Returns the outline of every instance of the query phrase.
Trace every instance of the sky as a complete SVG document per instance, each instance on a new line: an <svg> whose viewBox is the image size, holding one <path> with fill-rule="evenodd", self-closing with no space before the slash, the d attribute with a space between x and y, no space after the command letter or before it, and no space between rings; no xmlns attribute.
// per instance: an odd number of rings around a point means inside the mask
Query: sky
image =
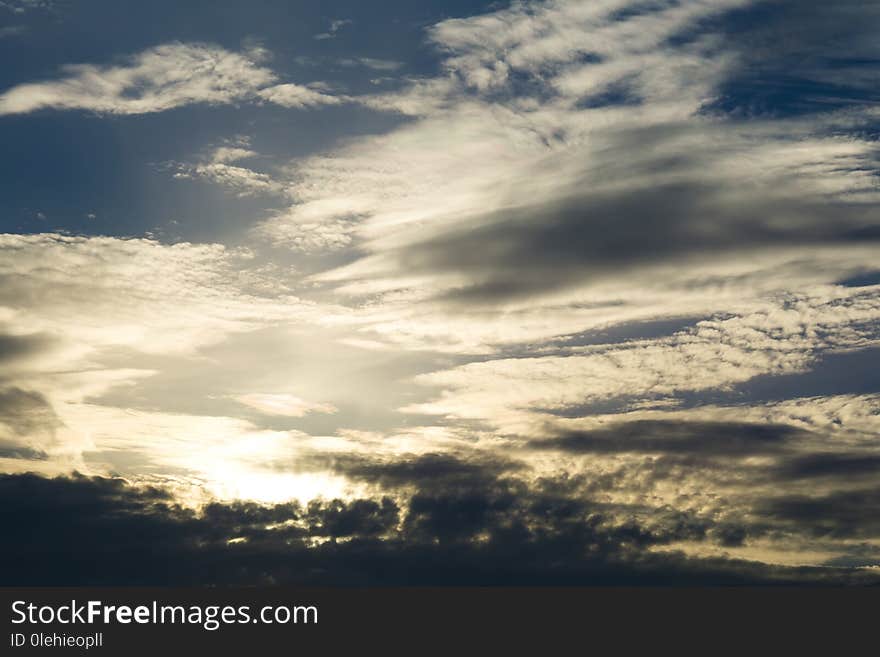
<svg viewBox="0 0 880 657"><path fill-rule="evenodd" d="M873 584L880 581L880 148L880 3L870 0L609 0L361 2L234 1L0 0L0 520L11 538L0 547L4 584Z"/></svg>

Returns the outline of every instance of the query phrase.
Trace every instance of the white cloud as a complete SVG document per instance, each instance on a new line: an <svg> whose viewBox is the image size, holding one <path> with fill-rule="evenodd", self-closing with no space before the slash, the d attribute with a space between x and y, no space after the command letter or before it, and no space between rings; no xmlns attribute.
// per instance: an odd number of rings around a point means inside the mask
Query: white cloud
<svg viewBox="0 0 880 657"><path fill-rule="evenodd" d="M231 165L220 162L211 162L192 165L179 165L178 170L174 175L175 178L184 179L202 179L234 191L238 197L252 196L258 194L283 194L285 188L283 184L275 180L268 174L251 170L245 167Z"/></svg>
<svg viewBox="0 0 880 657"><path fill-rule="evenodd" d="M251 49L238 54L210 44L177 42L160 45L129 57L121 64L104 67L90 64L67 65L63 69L67 76L58 80L20 84L0 94L0 115L26 113L46 108L63 109L79 109L108 114L139 114L163 111L193 103L225 104L261 98L288 107L300 108L340 102L338 98L295 84L276 84L279 76L259 63L266 57L260 49Z"/></svg>
<svg viewBox="0 0 880 657"><path fill-rule="evenodd" d="M180 179L200 179L227 188L241 198L260 194L281 195L285 194L285 185L266 173L257 171L239 164L243 160L251 160L259 157L259 153L249 149L249 140L243 136L213 149L202 161L194 164L180 163L171 163L177 167L173 177Z"/></svg>
<svg viewBox="0 0 880 657"><path fill-rule="evenodd" d="M309 306L290 296L271 298L248 294L237 286L238 270L247 269L251 256L247 251L230 249L218 244L188 244L164 245L151 240L102 237L72 237L53 234L25 235L0 234L0 275L3 281L0 305L8 309L20 331L49 331L74 338L93 349L111 345L128 346L156 354L187 351L205 342L219 341L231 331L249 330L267 322L293 317Z"/></svg>
<svg viewBox="0 0 880 657"><path fill-rule="evenodd" d="M264 99L287 108L304 108L325 105L339 104L343 99L306 86L289 83L264 88L257 94Z"/></svg>
<svg viewBox="0 0 880 657"><path fill-rule="evenodd" d="M275 81L275 74L243 55L205 44L170 43L154 47L130 58L123 65L103 67L88 64L68 65L64 69L68 75L60 80L19 85L5 92L0 98L0 114L26 113L43 108L82 109L111 114L136 114L161 111L192 103L228 103L249 97L258 89Z"/></svg>
<svg viewBox="0 0 880 657"><path fill-rule="evenodd" d="M244 144L240 146L221 146L216 148L213 152L210 159L212 164L225 164L251 158L258 156L256 152L247 148L242 147Z"/></svg>
<svg viewBox="0 0 880 657"><path fill-rule="evenodd" d="M334 413L338 410L332 404L311 402L287 393L248 393L234 397L236 401L267 414L294 417L302 417L309 413Z"/></svg>
<svg viewBox="0 0 880 657"><path fill-rule="evenodd" d="M280 214L271 219L264 222L256 229L255 234L259 236L264 236L274 243L302 253L321 253L343 249L349 245L352 240L353 224L343 219L328 221L313 222L305 221L293 223L288 219L290 215Z"/></svg>

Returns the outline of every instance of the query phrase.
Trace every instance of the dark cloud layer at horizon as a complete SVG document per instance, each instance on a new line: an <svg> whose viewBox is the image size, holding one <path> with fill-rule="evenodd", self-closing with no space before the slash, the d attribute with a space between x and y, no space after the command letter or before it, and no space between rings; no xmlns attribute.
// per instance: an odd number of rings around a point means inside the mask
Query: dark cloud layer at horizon
<svg viewBox="0 0 880 657"><path fill-rule="evenodd" d="M784 568L722 558L698 559L675 552L651 554L643 549L687 535L700 535L704 530L671 517L668 525L603 527L601 514L591 512L589 505L558 497L552 485L523 499L501 479L469 491L425 491L414 497L400 533L389 535L399 511L391 500L318 503L303 508L293 503L268 507L251 503L211 504L200 515L177 506L168 494L158 489L133 488L121 480L81 477L48 479L32 475L0 476L0 517L12 541L4 541L1 551L2 579L6 585L225 585L244 584L367 585L498 585L513 584L602 585L867 584L874 581L856 570L844 568ZM304 524L271 529L265 526L297 520ZM306 539L317 536L330 540L310 548ZM488 535L478 542L472 540L477 532ZM248 540L230 544L229 539Z"/></svg>

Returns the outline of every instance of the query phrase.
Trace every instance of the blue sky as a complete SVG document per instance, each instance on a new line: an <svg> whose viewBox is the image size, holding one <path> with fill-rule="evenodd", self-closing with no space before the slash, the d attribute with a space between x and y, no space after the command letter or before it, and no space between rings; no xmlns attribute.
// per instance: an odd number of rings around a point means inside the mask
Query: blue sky
<svg viewBox="0 0 880 657"><path fill-rule="evenodd" d="M200 526L214 504L287 518L308 561L328 542L362 541L405 562L438 544L449 564L501 558L503 582L550 581L550 575L509 555L567 548L564 572L579 581L598 576L630 582L684 572L706 582L872 578L880 560L880 522L876 514L880 392L876 370L880 330L877 109L880 9L875 3L772 0L555 0L544 2L221 2L213 3L2 0L0 9L0 180L0 360L0 467L8 495L21 486L78 489L126 512L181 531L176 503ZM257 520L252 532L233 544L265 540L273 551L290 538ZM340 558L341 579L380 577ZM246 565L255 578L281 576L257 560ZM168 508L153 508L154 490L166 492ZM222 546L222 559L252 559Z"/></svg>

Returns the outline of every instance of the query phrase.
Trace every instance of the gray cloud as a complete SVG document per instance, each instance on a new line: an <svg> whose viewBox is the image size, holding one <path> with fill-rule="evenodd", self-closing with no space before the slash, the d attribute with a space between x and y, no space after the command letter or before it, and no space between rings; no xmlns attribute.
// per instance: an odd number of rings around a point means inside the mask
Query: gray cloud
<svg viewBox="0 0 880 657"><path fill-rule="evenodd" d="M0 389L0 422L8 426L15 435L22 436L28 436L40 433L44 431L53 431L61 424L48 400L39 392L23 390L15 387Z"/></svg>
<svg viewBox="0 0 880 657"><path fill-rule="evenodd" d="M357 480L362 480L389 488L404 487L446 487L453 488L463 485L474 485L492 480L503 474L517 471L526 467L524 463L506 460L494 454L490 460L483 458L430 453L421 455L397 455L386 461L354 456L339 456L329 459L323 459L334 471ZM318 464L322 461L318 456Z"/></svg>
<svg viewBox="0 0 880 657"><path fill-rule="evenodd" d="M699 256L774 246L851 244L859 240L859 230L877 225L873 205L855 204L795 188L780 194L780 188L790 187L799 174L796 169L782 179L769 178L752 185L746 196L731 195L731 186L740 186L743 181L726 177L718 167L709 151L682 150L667 157L638 160L680 129L670 125L670 136L655 128L648 133L630 132L624 141L602 155L608 166L585 172L574 187L586 190L619 169L635 180L618 191L573 191L570 197L475 217L469 224L428 240L415 242L390 255L402 271L426 274L464 274L472 283L447 293L448 298L476 305L508 300L518 296L538 296L565 286L582 285L596 278L615 278L620 271L689 256ZM659 173L682 181L666 184L652 178ZM638 183L640 167L647 179Z"/></svg>
<svg viewBox="0 0 880 657"><path fill-rule="evenodd" d="M49 457L47 453L43 451L27 447L18 446L13 444L6 444L0 441L0 458L28 460L47 460Z"/></svg>
<svg viewBox="0 0 880 657"><path fill-rule="evenodd" d="M769 500L760 507L758 512L775 521L786 523L789 531L808 534L819 537L842 538L876 538L880 532L880 491L875 486L853 490L842 490L824 494L808 495L804 494L786 495Z"/></svg>
<svg viewBox="0 0 880 657"><path fill-rule="evenodd" d="M55 343L55 339L51 336L45 334L37 333L22 335L8 334L4 333L0 335L0 363L9 364L39 353Z"/></svg>
<svg viewBox="0 0 880 657"><path fill-rule="evenodd" d="M644 420L619 424L594 431L574 432L565 436L532 442L535 448L558 449L574 453L625 453L630 452L668 454L683 454L691 456L736 457L779 454L788 450L792 444L809 436L807 432L783 425L713 422L652 421Z"/></svg>

